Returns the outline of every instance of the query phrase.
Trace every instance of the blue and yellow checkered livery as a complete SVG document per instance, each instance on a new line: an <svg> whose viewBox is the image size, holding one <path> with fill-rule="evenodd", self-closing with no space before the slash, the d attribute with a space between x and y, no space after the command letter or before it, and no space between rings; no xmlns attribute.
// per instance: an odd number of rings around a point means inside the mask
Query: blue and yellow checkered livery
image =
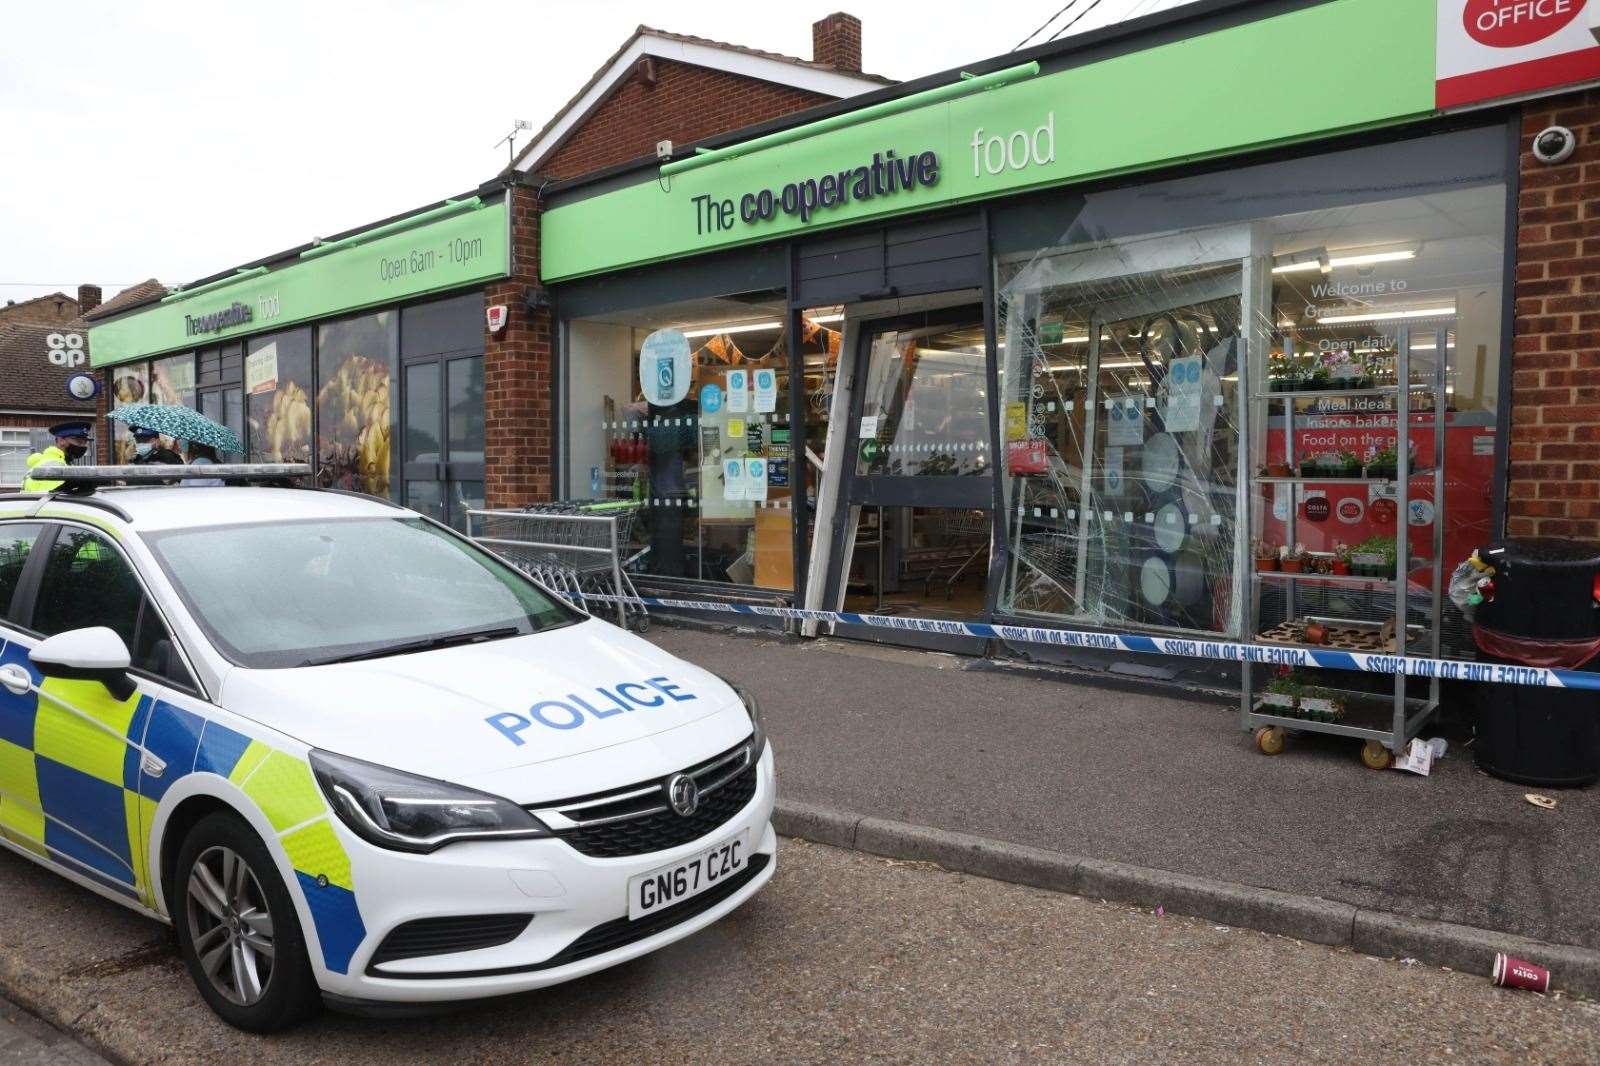
<svg viewBox="0 0 1600 1066"><path fill-rule="evenodd" d="M14 641L0 646L0 665L15 664L26 670L39 692L18 696L0 689L0 832L9 842L153 909L155 903L152 872L147 867L150 832L159 801L174 784L191 773L212 774L230 781L255 803L277 834L312 915L326 968L344 974L366 931L357 905L349 859L330 823L330 813L306 761L173 704L139 693L119 702L98 682L43 678L28 659L28 648ZM144 750L166 763L159 776L146 771Z"/></svg>

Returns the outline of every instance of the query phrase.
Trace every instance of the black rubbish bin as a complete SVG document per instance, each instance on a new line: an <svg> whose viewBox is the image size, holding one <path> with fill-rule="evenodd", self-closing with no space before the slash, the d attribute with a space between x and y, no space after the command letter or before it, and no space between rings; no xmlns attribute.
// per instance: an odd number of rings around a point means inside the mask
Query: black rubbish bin
<svg viewBox="0 0 1600 1066"><path fill-rule="evenodd" d="M1494 594L1477 608L1473 634L1484 661L1501 664L1553 667L1600 672L1600 603L1595 599L1600 572L1600 549L1572 541L1542 539L1511 539L1479 551L1480 557L1495 567ZM1475 758L1479 767L1498 777L1524 784L1555 787L1588 785L1600 779L1600 692L1513 685L1480 684Z"/></svg>

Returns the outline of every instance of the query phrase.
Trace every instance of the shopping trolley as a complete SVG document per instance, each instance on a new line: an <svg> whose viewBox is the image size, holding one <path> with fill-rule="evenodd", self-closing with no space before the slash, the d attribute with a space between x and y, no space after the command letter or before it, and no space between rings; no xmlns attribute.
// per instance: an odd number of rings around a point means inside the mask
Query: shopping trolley
<svg viewBox="0 0 1600 1066"><path fill-rule="evenodd" d="M467 510L467 535L528 575L587 611L587 598L594 594L618 597L615 602L617 624L643 632L649 627L649 616L627 571L645 552L629 557L625 556L638 510L638 501L620 501L569 501L534 504L519 510Z"/></svg>

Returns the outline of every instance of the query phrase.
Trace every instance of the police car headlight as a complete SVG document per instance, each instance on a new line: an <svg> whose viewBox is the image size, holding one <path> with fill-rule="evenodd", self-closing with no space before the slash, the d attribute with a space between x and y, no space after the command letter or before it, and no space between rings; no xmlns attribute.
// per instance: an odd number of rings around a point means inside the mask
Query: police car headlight
<svg viewBox="0 0 1600 1066"><path fill-rule="evenodd" d="M328 752L313 750L308 757L315 775L331 807L354 833L381 847L425 854L454 841L470 839L513 839L549 836L551 831L529 813L507 799Z"/></svg>
<svg viewBox="0 0 1600 1066"><path fill-rule="evenodd" d="M726 679L722 679L731 687L741 700L752 722L753 729L752 748L752 761L759 759L764 749L766 737L758 702L747 688Z"/></svg>

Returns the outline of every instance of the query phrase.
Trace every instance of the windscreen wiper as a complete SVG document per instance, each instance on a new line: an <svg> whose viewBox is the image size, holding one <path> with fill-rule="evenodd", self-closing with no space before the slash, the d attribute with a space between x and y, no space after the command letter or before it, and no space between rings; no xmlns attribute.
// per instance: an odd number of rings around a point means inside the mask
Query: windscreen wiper
<svg viewBox="0 0 1600 1066"><path fill-rule="evenodd" d="M302 667L328 665L420 652L461 645L478 643L522 635L522 629L514 625L451 633L319 659L308 659L298 665Z"/></svg>

